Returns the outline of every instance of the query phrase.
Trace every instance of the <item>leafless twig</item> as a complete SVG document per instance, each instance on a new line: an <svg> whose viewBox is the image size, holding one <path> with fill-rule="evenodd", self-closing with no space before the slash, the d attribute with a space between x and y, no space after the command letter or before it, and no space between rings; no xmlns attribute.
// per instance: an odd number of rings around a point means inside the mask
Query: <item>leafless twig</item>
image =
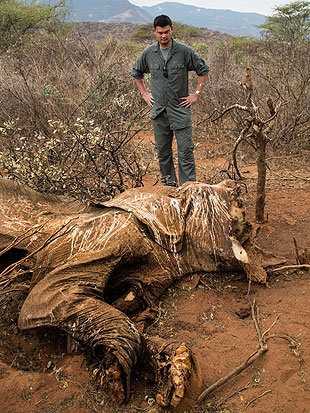
<svg viewBox="0 0 310 413"><path fill-rule="evenodd" d="M254 323L260 348L260 349L264 349L266 347L266 343L264 341L263 336L259 323L259 308L257 307L255 298L254 298L251 308L252 319Z"/></svg>
<svg viewBox="0 0 310 413"><path fill-rule="evenodd" d="M310 269L310 265L308 264L303 264L299 265L291 265L279 267L274 269L268 270L269 273L273 274L273 273L285 271L290 270L308 270Z"/></svg>
<svg viewBox="0 0 310 413"><path fill-rule="evenodd" d="M256 401L266 395L272 392L270 391L272 390L268 390L264 392L258 396L257 396L248 402L247 403L245 407L247 408Z"/></svg>
<svg viewBox="0 0 310 413"><path fill-rule="evenodd" d="M246 390L250 387L252 383L250 381L247 385L239 389L238 389L226 397L222 399L218 402L216 403L216 407L218 408L225 404L225 403L236 395L237 395Z"/></svg>
<svg viewBox="0 0 310 413"><path fill-rule="evenodd" d="M262 333L262 338L264 341L267 335L270 331L276 324L278 321L280 317L280 315L278 315L269 328L265 330L263 334Z"/></svg>
<svg viewBox="0 0 310 413"><path fill-rule="evenodd" d="M238 138L235 143L232 153L233 165L239 179L243 179L242 178L238 165L237 160L237 151L239 146L246 138L245 134L246 134L249 129L249 126L246 126L241 132Z"/></svg>
<svg viewBox="0 0 310 413"><path fill-rule="evenodd" d="M250 111L248 107L247 106L243 106L238 104L235 104L227 108L215 118L210 120L213 122L215 122L221 118L227 113L234 109L236 109L250 113Z"/></svg>
<svg viewBox="0 0 310 413"><path fill-rule="evenodd" d="M229 373L204 390L199 396L197 400L198 402L202 402L207 396L220 387L228 381L233 377L239 374L244 370L251 365L266 352L269 350L266 343L262 336L261 329L259 324L259 320L257 319L258 313L255 299L252 305L252 317L255 327L258 339L259 344L259 348L254 352L241 364Z"/></svg>
<svg viewBox="0 0 310 413"><path fill-rule="evenodd" d="M293 239L295 251L296 260L296 264L299 265L301 264L300 260L298 247L297 242L295 237L293 237Z"/></svg>

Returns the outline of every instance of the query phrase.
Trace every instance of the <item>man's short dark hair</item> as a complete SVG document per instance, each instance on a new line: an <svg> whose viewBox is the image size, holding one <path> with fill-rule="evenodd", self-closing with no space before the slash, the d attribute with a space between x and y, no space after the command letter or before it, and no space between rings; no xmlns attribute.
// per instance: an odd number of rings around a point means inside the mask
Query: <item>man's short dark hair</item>
<svg viewBox="0 0 310 413"><path fill-rule="evenodd" d="M155 16L154 23L154 28L155 30L157 26L162 27L171 26L172 28L172 22L170 18L166 15L160 15L156 17Z"/></svg>

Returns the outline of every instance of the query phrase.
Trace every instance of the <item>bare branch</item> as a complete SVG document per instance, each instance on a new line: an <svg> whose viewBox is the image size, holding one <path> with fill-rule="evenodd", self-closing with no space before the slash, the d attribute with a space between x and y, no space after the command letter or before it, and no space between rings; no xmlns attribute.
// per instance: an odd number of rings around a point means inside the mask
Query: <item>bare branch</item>
<svg viewBox="0 0 310 413"><path fill-rule="evenodd" d="M262 336L261 329L259 325L258 314L258 310L254 299L252 306L251 305L252 311L252 317L255 327L258 339L259 345L259 349L253 353L241 364L225 376L220 379L203 391L199 396L197 400L198 402L202 402L207 396L220 387L228 381L233 377L239 374L252 364L265 353L269 350L266 343Z"/></svg>
<svg viewBox="0 0 310 413"><path fill-rule="evenodd" d="M276 118L282 105L286 104L288 102L282 102L282 101L276 106L277 107L273 109L274 111L271 117L270 117L264 121L262 121L263 125L265 125L269 123Z"/></svg>
<svg viewBox="0 0 310 413"><path fill-rule="evenodd" d="M199 402L201 402L210 394L227 382L233 377L239 374L252 364L265 353L268 349L266 348L263 349L259 348L246 359L246 361L241 364L225 376L217 381L202 392L199 396L197 400Z"/></svg>
<svg viewBox="0 0 310 413"><path fill-rule="evenodd" d="M291 265L279 267L274 269L268 270L269 273L273 274L273 273L285 271L290 270L308 270L310 269L310 265L308 264L303 264L299 265Z"/></svg>
<svg viewBox="0 0 310 413"><path fill-rule="evenodd" d="M235 104L227 108L215 118L210 120L213 122L215 122L224 116L224 115L233 110L236 109L249 113L251 113L251 112L247 106L243 106L238 104Z"/></svg>
<svg viewBox="0 0 310 413"><path fill-rule="evenodd" d="M238 389L231 394L226 397L222 399L218 402L216 403L216 407L218 408L225 404L226 402L235 396L240 394L242 392L246 390L250 387L252 383L250 381L247 385L239 389Z"/></svg>
<svg viewBox="0 0 310 413"><path fill-rule="evenodd" d="M248 402L247 403L245 407L246 408L247 408L256 401L266 395L271 393L272 391L270 390L268 390L264 392L258 396L257 396Z"/></svg>
<svg viewBox="0 0 310 413"><path fill-rule="evenodd" d="M237 152L239 145L249 137L251 136L251 134L246 136L245 135L248 131L249 130L249 126L248 126L243 129L242 130L238 138L235 143L232 153L232 155L233 165L239 179L243 179L242 178L240 171L238 167L237 158Z"/></svg>

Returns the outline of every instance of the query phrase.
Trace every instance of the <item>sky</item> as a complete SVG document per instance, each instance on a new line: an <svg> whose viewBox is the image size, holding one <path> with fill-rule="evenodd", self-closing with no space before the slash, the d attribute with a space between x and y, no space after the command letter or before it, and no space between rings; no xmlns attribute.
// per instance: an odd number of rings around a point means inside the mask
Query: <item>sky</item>
<svg viewBox="0 0 310 413"><path fill-rule="evenodd" d="M290 3L294 0L130 0L131 3L135 4L140 6L145 5L149 6L157 4L168 1L172 1L180 3L187 4L200 7L218 9L228 9L236 11L247 12L254 12L266 15L271 15L275 7Z"/></svg>

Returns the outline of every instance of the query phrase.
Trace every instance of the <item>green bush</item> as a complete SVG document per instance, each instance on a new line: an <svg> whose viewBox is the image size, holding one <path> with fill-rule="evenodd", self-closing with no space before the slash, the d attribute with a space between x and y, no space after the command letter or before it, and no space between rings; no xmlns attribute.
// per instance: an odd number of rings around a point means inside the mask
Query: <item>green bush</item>
<svg viewBox="0 0 310 413"><path fill-rule="evenodd" d="M264 24L260 26L264 33L267 37L275 40L293 43L303 42L305 41L309 42L310 32L310 5L309 1L297 1L281 6L277 6L272 16L269 16Z"/></svg>
<svg viewBox="0 0 310 413"><path fill-rule="evenodd" d="M192 46L196 52L200 55L205 59L209 58L208 57L208 54L209 48L208 44L204 42L196 42L192 43Z"/></svg>
<svg viewBox="0 0 310 413"><path fill-rule="evenodd" d="M50 29L60 24L63 20L65 9L61 2L55 6L46 5L35 3L28 3L18 0L2 0L0 3L0 51L3 51L12 46L20 45L25 36L31 34L34 30L43 29Z"/></svg>

